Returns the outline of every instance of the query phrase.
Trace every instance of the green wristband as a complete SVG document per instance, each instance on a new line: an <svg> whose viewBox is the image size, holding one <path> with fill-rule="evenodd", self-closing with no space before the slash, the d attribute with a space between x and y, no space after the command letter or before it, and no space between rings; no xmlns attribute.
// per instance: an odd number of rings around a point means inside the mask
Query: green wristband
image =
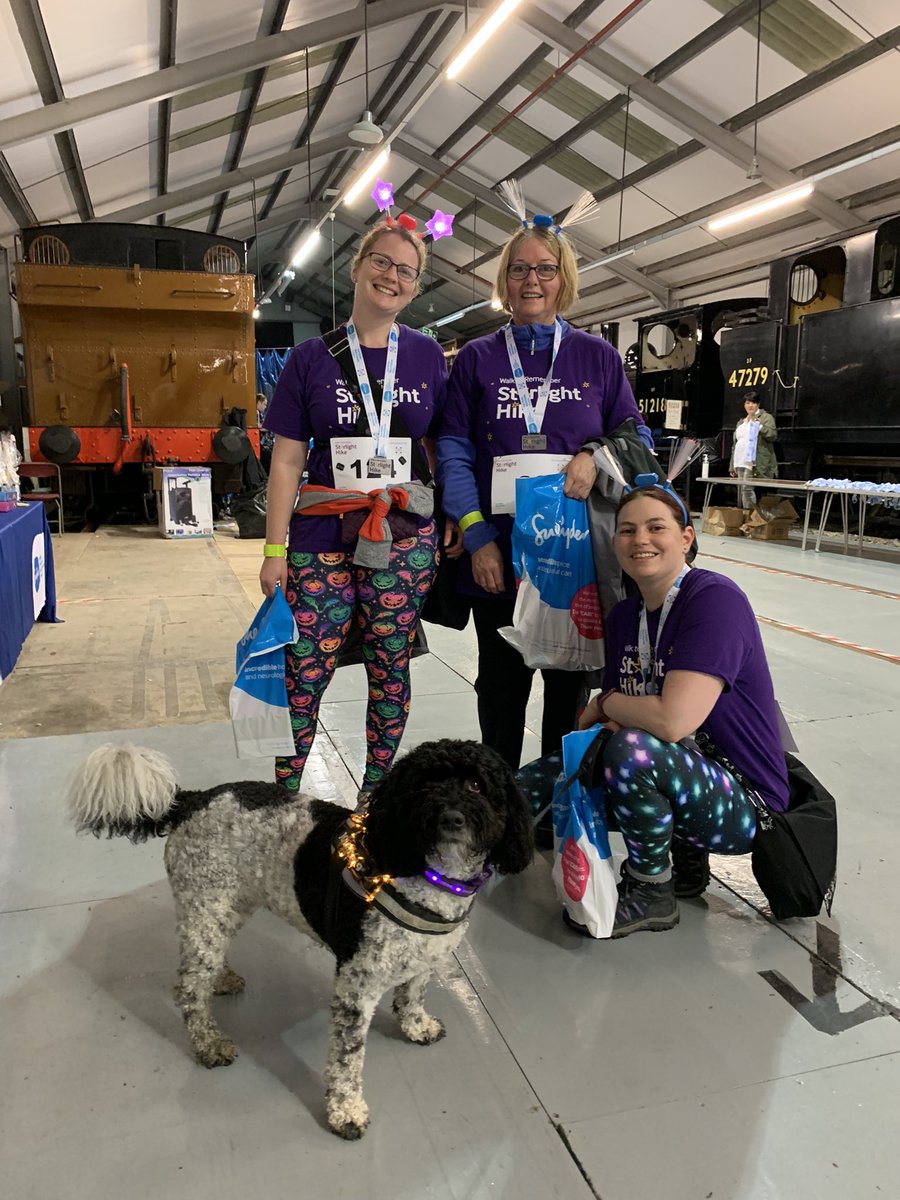
<svg viewBox="0 0 900 1200"><path fill-rule="evenodd" d="M282 544L267 544L264 545L263 553L265 558L286 558L286 545Z"/></svg>

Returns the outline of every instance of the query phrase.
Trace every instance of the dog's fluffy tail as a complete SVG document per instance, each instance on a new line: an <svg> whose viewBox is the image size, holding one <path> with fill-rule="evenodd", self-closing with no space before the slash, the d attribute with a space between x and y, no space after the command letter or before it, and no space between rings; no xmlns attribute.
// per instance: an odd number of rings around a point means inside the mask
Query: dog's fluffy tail
<svg viewBox="0 0 900 1200"><path fill-rule="evenodd" d="M162 754L141 747L106 744L93 751L77 769L71 781L68 799L69 810L79 832L91 832L96 836L125 836L135 843L166 833L170 814L178 796L178 782L173 766Z"/></svg>

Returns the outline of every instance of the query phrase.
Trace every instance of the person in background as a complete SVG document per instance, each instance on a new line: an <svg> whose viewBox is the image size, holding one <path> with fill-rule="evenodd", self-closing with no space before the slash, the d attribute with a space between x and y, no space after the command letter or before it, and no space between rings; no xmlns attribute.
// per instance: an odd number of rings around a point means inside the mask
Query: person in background
<svg viewBox="0 0 900 1200"><path fill-rule="evenodd" d="M256 393L257 421L260 433L260 462L267 476L271 467L272 452L274 445L274 434L263 426L268 404L268 400L264 393Z"/></svg>
<svg viewBox="0 0 900 1200"><path fill-rule="evenodd" d="M378 224L362 239L350 273L355 286L351 318L342 331L368 422L369 440L357 432L359 410L347 377L323 338L310 339L293 351L281 375L266 415L266 426L275 436L268 490L267 533L260 582L266 596L280 585L295 615L300 637L287 656L287 683L296 754L276 760L276 780L289 790L297 792L316 729L320 702L354 622L360 631L369 687L365 728L367 748L362 793L371 789L389 770L406 725L411 702L409 656L420 613L436 569L437 538L430 494L414 475L415 443L425 444L445 397L446 371L444 356L436 341L396 322L396 318L417 294L426 251L422 241L403 225ZM386 517L392 536L383 568L359 565L360 506L372 507L372 495L398 502L386 489L405 488L407 511L389 507ZM397 458L386 438L396 438L397 413L390 425L392 402L399 407L411 441ZM414 494L427 497L421 516L411 502ZM297 491L305 466L313 488ZM381 383L382 397L376 396L370 380ZM363 497L355 511L352 497ZM305 506L306 493L317 502Z"/></svg>
<svg viewBox="0 0 900 1200"><path fill-rule="evenodd" d="M757 622L748 599L736 583L712 571L688 567L687 558L695 536L685 506L671 488L658 485L627 491L618 506L615 545L617 559L640 593L617 604L607 620L604 692L590 701L581 718L582 729L599 721L613 733L602 750L608 823L622 832L628 856L623 868L612 938L643 930L671 930L679 921L677 898L701 895L709 880L709 851L730 856L751 851L757 811L747 791L729 770L702 750L704 734L775 811L787 809L789 790L773 686ZM564 913L564 920L580 932L585 932Z"/></svg>
<svg viewBox="0 0 900 1200"><path fill-rule="evenodd" d="M774 449L774 443L777 437L777 430L773 416L760 408L756 392L747 392L744 397L745 417L738 422L735 430L729 474L745 482L755 477L769 479L777 478L777 462ZM756 494L749 481L738 488L741 508L750 509L756 506Z"/></svg>
<svg viewBox="0 0 900 1200"><path fill-rule="evenodd" d="M454 362L437 446L438 472L445 510L459 528L450 532L451 553L463 546L459 588L471 596L478 647L476 691L482 740L516 770L522 754L526 710L534 672L497 631L512 624L515 596L511 546L513 482L502 499L495 464L500 459L518 462L518 473L545 473L547 468L529 471L535 455L565 455L565 493L581 500L589 495L597 474L591 454L578 452L584 443L608 433L632 417L649 445L653 445L627 382L619 352L601 338L575 329L561 317L577 300L577 267L575 253L567 235L536 220L509 238L501 253L494 289L495 298L510 315L508 326L464 345ZM543 756L560 750L562 736L573 728L587 695L584 674L576 671L545 670L541 739Z"/></svg>

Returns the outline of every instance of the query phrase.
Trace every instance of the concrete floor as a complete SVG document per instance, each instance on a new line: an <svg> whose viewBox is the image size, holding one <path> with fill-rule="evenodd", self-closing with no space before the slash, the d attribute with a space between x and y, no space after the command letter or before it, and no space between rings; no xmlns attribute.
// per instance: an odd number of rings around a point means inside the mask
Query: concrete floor
<svg viewBox="0 0 900 1200"><path fill-rule="evenodd" d="M241 1055L228 1070L204 1071L193 1063L171 994L176 958L173 913L159 846L74 838L61 799L72 763L105 740L136 740L169 754L187 786L270 775L268 762L236 761L226 710L235 641L257 603L258 545L221 533L214 541L164 542L151 530L107 529L54 540L62 625L34 627L15 671L0 691L0 1187L9 1200L241 1200L254 1191L273 1198L370 1196L371 1200L484 1200L488 1197L626 1200L839 1200L900 1195L900 952L895 923L900 825L891 782L900 708L900 567L895 563L732 539L703 538L704 564L737 579L755 605L781 700L804 758L838 796L841 818L839 884L832 918L772 924L744 859L715 859L716 881L703 899L683 902L681 925L667 936L589 943L562 927L545 854L521 877L494 881L476 904L467 941L448 977L430 987L430 1006L448 1025L448 1038L428 1049L400 1041L386 1006L375 1019L365 1071L373 1124L362 1143L343 1144L323 1127L322 1086L331 960L273 918L255 918L236 940L232 962L249 980L245 995L216 1002ZM414 661L414 703L405 745L443 735L476 736L473 637L429 627L432 655ZM365 687L361 667L341 671L329 691L305 784L315 794L350 800L361 772ZM525 759L538 754L537 737L527 734ZM538 688L528 718L538 728Z"/></svg>

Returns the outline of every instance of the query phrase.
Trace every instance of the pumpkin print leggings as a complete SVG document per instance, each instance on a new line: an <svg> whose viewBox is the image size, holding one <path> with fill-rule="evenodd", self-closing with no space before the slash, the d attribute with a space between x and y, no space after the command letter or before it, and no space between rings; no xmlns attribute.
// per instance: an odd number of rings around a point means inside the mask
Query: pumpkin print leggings
<svg viewBox="0 0 900 1200"><path fill-rule="evenodd" d="M363 786L375 785L386 773L394 760L407 722L411 701L409 655L421 609L436 572L437 533L432 522L419 530L419 537L397 540L392 545L388 567L384 571L354 566L351 553L289 553L286 597L295 617L300 638L286 654L286 678L296 756L275 759L276 781L293 793L299 790L302 773L314 739L321 699L334 674L339 650L347 640L354 618L360 631L363 657L368 679L368 701L365 727L367 748Z"/></svg>

